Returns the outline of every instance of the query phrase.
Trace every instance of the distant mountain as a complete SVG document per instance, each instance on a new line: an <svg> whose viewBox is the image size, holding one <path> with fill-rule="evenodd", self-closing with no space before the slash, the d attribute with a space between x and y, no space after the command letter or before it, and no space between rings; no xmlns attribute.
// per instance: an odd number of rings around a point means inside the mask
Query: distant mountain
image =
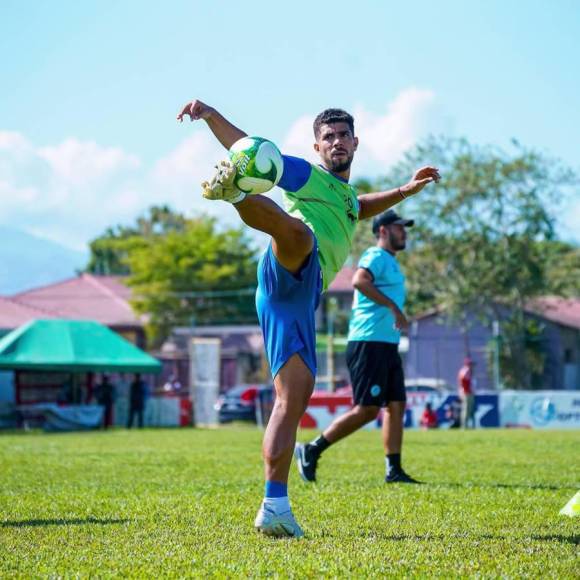
<svg viewBox="0 0 580 580"><path fill-rule="evenodd" d="M21 231L0 225L0 295L9 295L38 286L49 284L75 275L76 271L85 267L88 257L88 253L72 250L51 241L25 233Z"/></svg>

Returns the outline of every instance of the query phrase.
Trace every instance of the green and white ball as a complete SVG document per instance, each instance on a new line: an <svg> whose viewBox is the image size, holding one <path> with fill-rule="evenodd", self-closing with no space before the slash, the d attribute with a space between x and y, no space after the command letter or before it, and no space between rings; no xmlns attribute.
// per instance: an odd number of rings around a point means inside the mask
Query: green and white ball
<svg viewBox="0 0 580 580"><path fill-rule="evenodd" d="M279 182L283 171L283 161L282 156L275 144L268 140L258 137L244 137L233 144L229 151L229 157L236 167L237 173L234 183L238 189L249 194L257 194L269 191Z"/></svg>

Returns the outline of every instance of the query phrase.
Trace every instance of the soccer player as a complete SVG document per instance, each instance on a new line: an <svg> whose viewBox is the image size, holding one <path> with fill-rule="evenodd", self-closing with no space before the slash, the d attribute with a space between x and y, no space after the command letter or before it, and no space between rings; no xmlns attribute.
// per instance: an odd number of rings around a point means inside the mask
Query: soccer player
<svg viewBox="0 0 580 580"><path fill-rule="evenodd" d="M414 221L402 218L391 209L378 215L373 219L372 230L377 239L376 245L369 248L362 254L353 278L355 293L349 331L346 357L353 389L353 408L337 419L318 437L306 445L296 444L295 453L298 469L303 479L310 482L316 481L317 462L320 456L327 448L376 418L381 407L385 407L383 426L383 441L386 458L386 483L419 483L402 469L401 456L406 398L403 369L398 350L401 331L409 326L403 311L405 299L405 278L396 259L396 254L406 248L406 227L414 226Z"/></svg>
<svg viewBox="0 0 580 580"><path fill-rule="evenodd" d="M285 211L269 198L262 195L246 195L234 187L235 167L229 162L222 162L210 183L204 183L204 198L225 200L233 204L245 224L271 236L271 243L259 261L256 305L276 393L275 404L264 436L263 449L265 468L265 495L255 521L256 529L267 535L279 537L302 537L303 532L293 517L288 498L287 482L295 444L297 428L313 390L316 367L314 314L322 291L327 288L348 255L358 220L372 217L407 197L416 194L428 184L440 178L435 167L425 167L417 171L408 183L394 190L357 196L356 190L348 184L351 163L358 144L352 116L339 109L328 109L319 114L314 123L315 150L320 157L321 165L313 165L297 157L284 156L284 169L279 185L284 191ZM204 120L226 150L246 135L214 109L198 100L186 104L178 116L180 122L187 116L192 120Z"/></svg>

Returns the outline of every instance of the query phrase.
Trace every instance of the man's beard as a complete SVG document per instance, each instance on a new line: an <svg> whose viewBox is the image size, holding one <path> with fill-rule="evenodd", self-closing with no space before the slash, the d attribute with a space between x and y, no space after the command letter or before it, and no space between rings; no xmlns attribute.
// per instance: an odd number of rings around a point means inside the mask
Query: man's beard
<svg viewBox="0 0 580 580"><path fill-rule="evenodd" d="M389 238L389 242L392 248L397 251L404 250L406 246L406 240L402 240L397 238L393 233L390 233Z"/></svg>
<svg viewBox="0 0 580 580"><path fill-rule="evenodd" d="M345 161L334 160L331 156L330 161L330 168L333 173L341 173L345 171L349 170L353 160L352 156L347 158Z"/></svg>

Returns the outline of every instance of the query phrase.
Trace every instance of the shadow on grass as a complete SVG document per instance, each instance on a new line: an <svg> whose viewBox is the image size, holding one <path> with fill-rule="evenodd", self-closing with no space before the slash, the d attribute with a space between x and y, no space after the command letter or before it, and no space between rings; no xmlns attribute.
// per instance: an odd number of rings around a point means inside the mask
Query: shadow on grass
<svg viewBox="0 0 580 580"><path fill-rule="evenodd" d="M89 518L65 519L36 519L16 521L8 521L0 522L0 527L28 527L51 526L87 525L107 525L124 524L131 520L125 519L102 519L90 517Z"/></svg>
<svg viewBox="0 0 580 580"><path fill-rule="evenodd" d="M530 536L529 539L537 541L556 541L564 543L569 543L578 546L580 545L580 535L576 534L571 535L557 534L549 534L545 535L538 535Z"/></svg>
<svg viewBox="0 0 580 580"><path fill-rule="evenodd" d="M489 488L496 489L500 488L515 489L546 490L551 490L555 491L560 490L575 490L576 486L572 484L568 485L535 484L520 484L498 483L479 483L475 482L469 483L447 482L423 482L429 484L433 487L452 487L468 489L471 488Z"/></svg>
<svg viewBox="0 0 580 580"><path fill-rule="evenodd" d="M576 546L580 545L580 536L576 534L569 535L563 534L554 534L523 536L508 536L504 534L473 533L467 534L406 534L384 535L380 534L384 540L391 541L424 541L426 542L435 540L448 541L451 539L472 540L514 540L519 541L526 540L531 541L550 542L555 541L563 543L568 543ZM374 536L379 535L375 532L360 534L363 536Z"/></svg>

